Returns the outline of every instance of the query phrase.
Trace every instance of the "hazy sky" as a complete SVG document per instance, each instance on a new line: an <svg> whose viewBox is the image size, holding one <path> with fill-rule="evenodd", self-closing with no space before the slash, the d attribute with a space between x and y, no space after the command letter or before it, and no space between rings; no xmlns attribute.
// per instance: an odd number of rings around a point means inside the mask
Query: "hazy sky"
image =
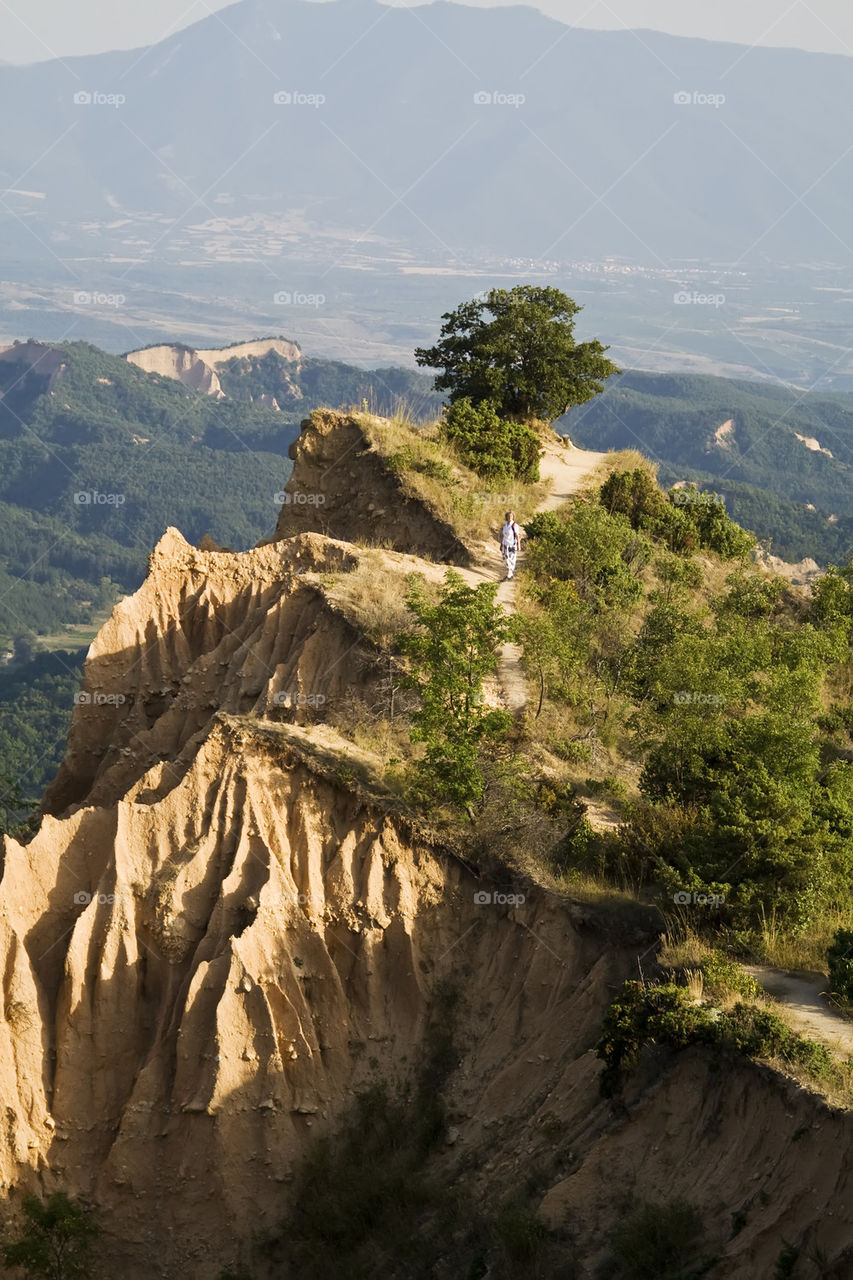
<svg viewBox="0 0 853 1280"><path fill-rule="evenodd" d="M686 35L751 44L786 45L853 56L853 6L849 0L725 0L540 0L533 6L568 23L597 28L646 27ZM0 60L19 62L145 45L227 6L219 0L112 0L110 4L97 0L0 0ZM515 0L466 0L480 8L519 2ZM421 3L425 0L395 0L399 3Z"/></svg>

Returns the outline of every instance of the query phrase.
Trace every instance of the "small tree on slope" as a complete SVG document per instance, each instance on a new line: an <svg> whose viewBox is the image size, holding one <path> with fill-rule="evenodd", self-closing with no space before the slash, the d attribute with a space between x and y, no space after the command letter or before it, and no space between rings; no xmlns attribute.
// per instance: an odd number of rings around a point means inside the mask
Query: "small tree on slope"
<svg viewBox="0 0 853 1280"><path fill-rule="evenodd" d="M484 780L480 762L484 748L502 738L513 721L509 713L483 705L483 681L497 670L497 650L510 636L513 624L496 602L496 583L469 588L458 573L448 570L437 604L430 603L419 580L413 578L407 597L408 606L419 626L397 638L400 650L411 659L411 671L404 683L420 695L421 709L414 714L412 738L425 744L426 753L417 770L423 797L442 800L465 809L470 817L484 795Z"/></svg>

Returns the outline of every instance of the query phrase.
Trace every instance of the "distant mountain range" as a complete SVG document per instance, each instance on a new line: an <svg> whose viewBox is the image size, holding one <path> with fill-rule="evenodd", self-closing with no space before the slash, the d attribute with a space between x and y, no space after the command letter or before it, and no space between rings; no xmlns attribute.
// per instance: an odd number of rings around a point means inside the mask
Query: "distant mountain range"
<svg viewBox="0 0 853 1280"><path fill-rule="evenodd" d="M412 9L383 6L373 0L244 0L149 49L0 69L2 228L24 254L60 256L110 225L114 252L123 244L127 259L157 260L186 226L205 224L211 244L229 223L236 251L255 239L258 219L275 219L280 252L308 230L320 259L337 260L344 242L380 260L393 248L431 252L437 263L487 252L546 260L621 256L655 265L691 261L849 261L853 155L848 133L853 106L853 59L781 49L747 48L644 32L600 32L570 28L527 7L482 9L441 2ZM195 251L204 260L204 235Z"/></svg>

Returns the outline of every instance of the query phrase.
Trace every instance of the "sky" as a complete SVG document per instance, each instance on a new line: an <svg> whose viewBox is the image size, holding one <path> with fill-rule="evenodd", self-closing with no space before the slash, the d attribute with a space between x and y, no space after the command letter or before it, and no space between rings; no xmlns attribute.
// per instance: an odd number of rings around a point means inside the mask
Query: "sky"
<svg viewBox="0 0 853 1280"><path fill-rule="evenodd" d="M532 6L565 22L591 28L650 28L678 34L739 43L787 46L853 56L853 7L848 0L610 0L539 0ZM226 6L221 0L114 0L108 5L99 0L4 0L0 4L0 61L27 62L150 44ZM477 7L499 7L519 0L466 0ZM424 0L393 0L397 3L424 3Z"/></svg>

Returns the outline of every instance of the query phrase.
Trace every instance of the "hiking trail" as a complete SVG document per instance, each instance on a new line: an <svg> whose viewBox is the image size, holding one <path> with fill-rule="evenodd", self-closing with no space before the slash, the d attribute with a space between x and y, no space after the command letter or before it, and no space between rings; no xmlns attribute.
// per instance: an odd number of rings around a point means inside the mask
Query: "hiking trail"
<svg viewBox="0 0 853 1280"><path fill-rule="evenodd" d="M853 1022L835 1010L828 1001L829 978L824 974L809 972L790 972L763 965L743 965L744 970L756 980L768 996L784 1006L788 1021L798 1033L823 1043L835 1057L845 1060L853 1054Z"/></svg>
<svg viewBox="0 0 853 1280"><path fill-rule="evenodd" d="M607 455L603 452L580 450L568 443L562 445L556 434L554 440L546 443L540 461L540 479L552 481L551 489L537 511L556 510L581 490L585 482ZM521 715L527 704L527 683L521 663L521 648L515 644L506 644L500 651L497 677L504 705L515 715ZM517 579L507 580L503 561L497 546L484 544L482 560L473 568L462 572L469 585L499 580L497 600L507 613L515 613L517 597ZM523 544L518 566L523 565Z"/></svg>

